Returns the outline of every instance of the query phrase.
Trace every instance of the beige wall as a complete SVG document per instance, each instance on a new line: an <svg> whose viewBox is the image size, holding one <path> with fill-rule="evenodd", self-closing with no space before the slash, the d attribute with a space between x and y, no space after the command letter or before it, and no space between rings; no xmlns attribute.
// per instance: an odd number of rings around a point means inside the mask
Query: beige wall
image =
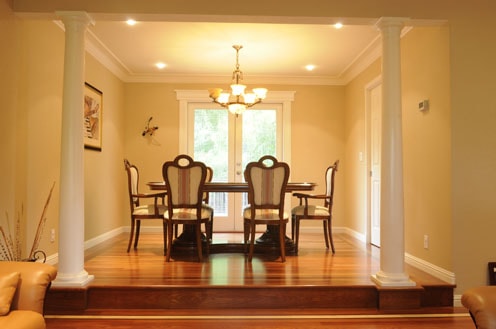
<svg viewBox="0 0 496 329"><path fill-rule="evenodd" d="M0 198L0 208L2 214L8 213L11 223L20 216L25 231L24 258L29 251L51 187L55 184L52 196L45 215L46 219L39 248L49 255L55 255L58 250L58 240L50 244L50 231L53 227L58 235L60 152L62 92L64 53L64 31L51 21L31 20L20 20L8 15L8 7L0 8L3 15L1 33L8 31L5 41L16 35L12 41L13 49L2 53L2 72L1 85L2 95L6 105L2 122L2 148L6 156L2 159L1 193L7 196ZM87 81L104 91L104 119L103 152L85 150L85 239L89 240L114 229L122 227L128 218L127 205L123 203L125 193L124 168L122 163L124 136L124 119L122 107L124 100L124 85L89 55L86 59Z"/></svg>
<svg viewBox="0 0 496 329"><path fill-rule="evenodd" d="M129 215L128 204L123 202L127 197L127 184L123 161L125 134L124 124L125 120L124 109L124 84L113 75L91 56L86 55L86 81L103 92L103 116L102 151L100 152L88 149L84 151L85 158L85 240L93 239L105 233L120 227L128 222Z"/></svg>
<svg viewBox="0 0 496 329"><path fill-rule="evenodd" d="M430 28L415 28L402 39L402 89L404 161L405 223L405 250L412 255L450 271L454 269L451 255L452 246L451 179L451 126L449 54L449 29L445 27L432 27ZM418 103L427 98L430 104L429 110L424 112L418 111ZM429 248L424 250L423 243L424 235L429 235Z"/></svg>
<svg viewBox="0 0 496 329"><path fill-rule="evenodd" d="M345 95L346 100L345 113L345 161L343 171L345 174L345 191L344 191L346 219L346 225L349 229L363 238L367 239L367 210L368 204L367 195L367 186L369 177L367 168L368 154L367 136L366 135L367 128L365 108L366 107L365 90L367 85L380 78L381 70L381 65L380 60L377 60L346 86ZM360 153L362 153L362 161L360 161Z"/></svg>

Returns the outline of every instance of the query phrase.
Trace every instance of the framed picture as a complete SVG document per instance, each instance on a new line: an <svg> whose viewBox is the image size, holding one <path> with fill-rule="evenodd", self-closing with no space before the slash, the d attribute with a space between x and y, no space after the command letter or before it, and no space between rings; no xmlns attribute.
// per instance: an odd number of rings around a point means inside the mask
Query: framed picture
<svg viewBox="0 0 496 329"><path fill-rule="evenodd" d="M496 262L489 262L488 264L488 268L489 284L492 285L496 285Z"/></svg>
<svg viewBox="0 0 496 329"><path fill-rule="evenodd" d="M92 85L85 83L84 92L84 146L87 149L91 149L101 151L102 145L102 125L103 97L103 93Z"/></svg>

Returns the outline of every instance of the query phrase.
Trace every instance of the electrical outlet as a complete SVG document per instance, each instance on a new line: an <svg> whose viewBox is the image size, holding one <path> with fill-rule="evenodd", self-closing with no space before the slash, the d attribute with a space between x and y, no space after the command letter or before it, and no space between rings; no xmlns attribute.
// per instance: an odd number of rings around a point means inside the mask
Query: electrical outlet
<svg viewBox="0 0 496 329"><path fill-rule="evenodd" d="M53 227L50 231L50 242L53 243L55 242L55 230Z"/></svg>
<svg viewBox="0 0 496 329"><path fill-rule="evenodd" d="M429 237L428 235L424 235L424 238L423 243L424 249L428 249L429 247Z"/></svg>

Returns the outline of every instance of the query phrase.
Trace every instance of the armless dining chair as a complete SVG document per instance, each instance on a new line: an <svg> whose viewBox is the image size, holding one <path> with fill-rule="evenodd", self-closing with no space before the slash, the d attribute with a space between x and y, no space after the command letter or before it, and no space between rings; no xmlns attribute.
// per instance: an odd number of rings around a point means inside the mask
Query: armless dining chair
<svg viewBox="0 0 496 329"><path fill-rule="evenodd" d="M256 225L262 224L279 226L279 242L281 261L285 263L285 239L286 225L289 219L289 215L284 210L284 199L290 171L288 164L283 162L279 162L274 156L267 155L262 157L256 162L249 162L245 169L244 176L249 188L248 197L249 206L245 208L243 212L244 222L244 236L245 244L249 241L249 252L248 259L251 263L253 257L255 237Z"/></svg>
<svg viewBox="0 0 496 329"><path fill-rule="evenodd" d="M163 166L163 176L167 189L167 204L168 208L164 215L165 220L167 224L167 231L168 245L166 257L166 261L170 262L173 233L173 229L176 224L188 225L194 228L196 236L198 259L203 261L202 248L202 239L201 224L205 224L207 236L211 236L213 209L203 203L204 184L206 180L207 168L204 163L195 161L189 155L181 154L172 161L165 162ZM207 256L209 252L209 243L207 240L206 247Z"/></svg>
<svg viewBox="0 0 496 329"><path fill-rule="evenodd" d="M141 220L151 220L149 219L161 220L163 224L164 255L166 251L166 227L163 215L166 210L165 201L166 192L152 193L141 193L138 191L139 183L139 172L137 167L133 165L126 159L124 159L125 171L126 169L128 180L128 189L131 217L131 222L130 235L127 250L129 253L134 237L134 249L137 249L140 234ZM141 203L148 199L148 203ZM153 198L153 203L151 202Z"/></svg>
<svg viewBox="0 0 496 329"><path fill-rule="evenodd" d="M332 234L332 215L334 192L334 188L335 174L338 169L339 159L334 164L328 167L325 174L326 190L326 194L315 194L293 193L293 195L299 199L299 205L292 209L292 238L295 243L295 252L298 254L300 222L302 220L313 220L322 221L325 241L328 250L330 244L333 255L335 251ZM309 204L309 200L319 200L323 201L323 205L317 205Z"/></svg>
<svg viewBox="0 0 496 329"><path fill-rule="evenodd" d="M211 182L213 178L213 170L211 167L207 166L206 169L207 169L207 173L205 182ZM208 206L209 202L209 192L203 192L203 201L204 205ZM212 229L209 236L208 235L209 240L212 240L213 228L213 224L214 216L212 213ZM179 237L178 236L178 224L176 224L175 227L175 238ZM213 208L211 207L212 212L213 212Z"/></svg>

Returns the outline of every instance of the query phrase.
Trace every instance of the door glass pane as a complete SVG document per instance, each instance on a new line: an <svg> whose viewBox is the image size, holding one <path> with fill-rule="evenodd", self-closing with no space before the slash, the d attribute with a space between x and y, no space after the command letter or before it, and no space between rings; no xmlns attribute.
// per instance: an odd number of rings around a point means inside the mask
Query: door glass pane
<svg viewBox="0 0 496 329"><path fill-rule="evenodd" d="M203 162L213 169L213 181L224 182L228 181L228 110L195 109L194 114L194 160ZM213 207L216 215L227 216L227 193L210 193L209 198L209 205Z"/></svg>
<svg viewBox="0 0 496 329"><path fill-rule="evenodd" d="M258 161L262 156L267 155L276 156L276 136L277 132L276 125L276 110L249 109L242 114L243 123L242 126L242 167L245 168L248 163L254 161ZM242 209L247 206L248 202L246 193L243 194Z"/></svg>

